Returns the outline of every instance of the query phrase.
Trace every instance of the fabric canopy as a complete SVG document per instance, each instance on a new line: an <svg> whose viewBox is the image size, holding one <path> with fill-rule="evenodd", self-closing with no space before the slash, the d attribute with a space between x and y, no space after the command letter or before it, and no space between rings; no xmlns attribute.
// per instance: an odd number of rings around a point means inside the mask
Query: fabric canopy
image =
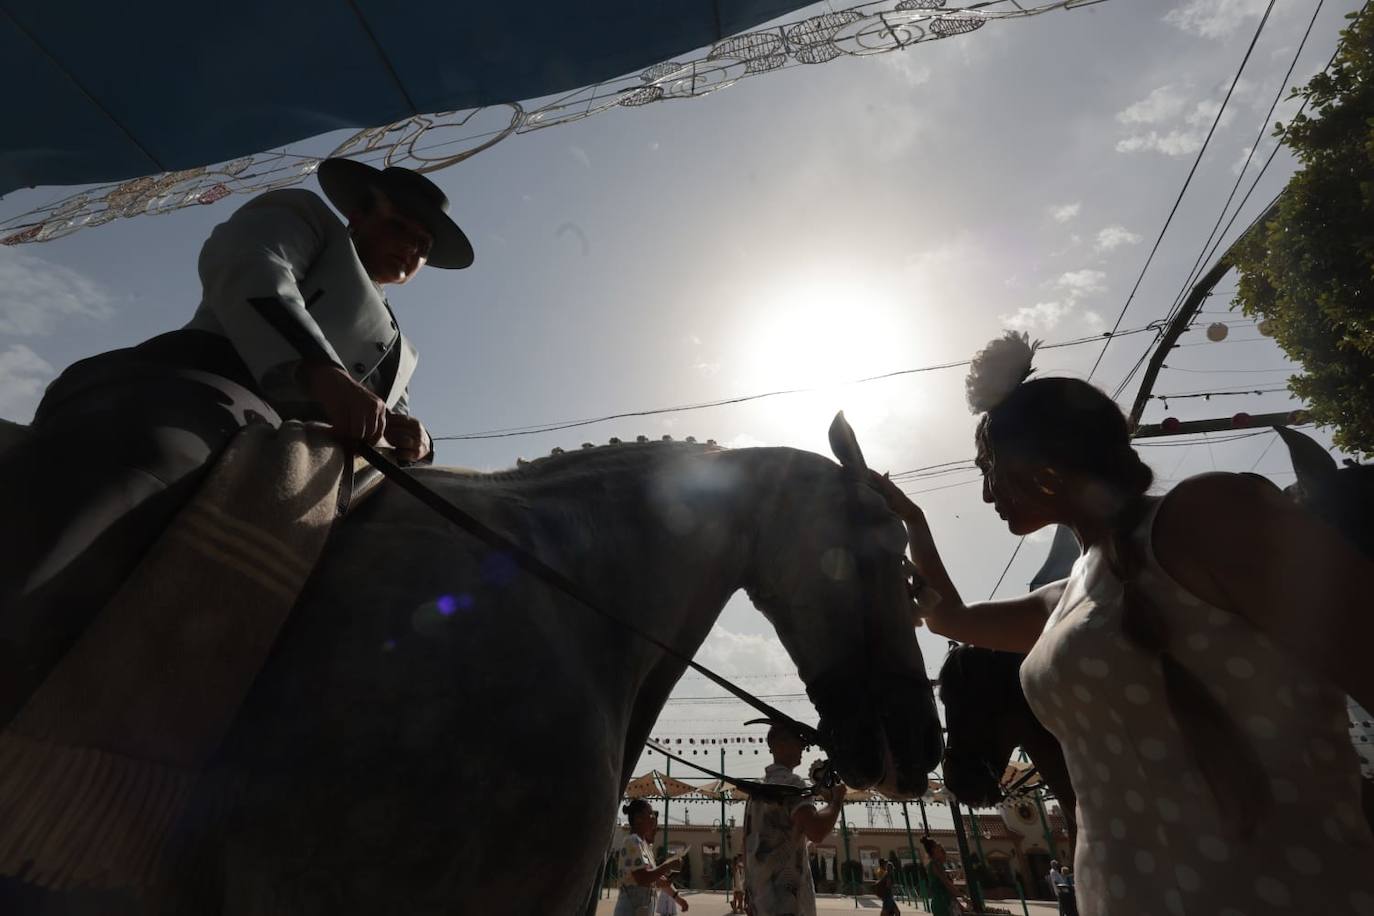
<svg viewBox="0 0 1374 916"><path fill-rule="evenodd" d="M296 0L290 3L246 0L227 6L155 0L135 4L9 0L0 11L0 55L9 88L0 99L5 135L0 140L0 195L24 186L97 183L217 163L335 130L384 125L415 114L460 110L566 92L656 64L803 7L801 0L606 0L585 8L542 0L519 4L476 4L418 0L398 5L376 0Z"/></svg>

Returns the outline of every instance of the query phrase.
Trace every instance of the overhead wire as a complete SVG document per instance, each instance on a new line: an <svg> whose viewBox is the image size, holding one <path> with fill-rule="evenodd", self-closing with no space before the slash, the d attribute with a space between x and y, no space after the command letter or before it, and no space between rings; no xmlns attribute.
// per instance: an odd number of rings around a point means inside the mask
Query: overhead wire
<svg viewBox="0 0 1374 916"><path fill-rule="evenodd" d="M1174 203L1136 280L1112 327L1113 333L1120 326L1150 266L1198 168L1262 32L1266 25L1276 0L1269 0L1264 13L1222 102ZM1113 339L1107 337L1087 378L1092 379Z"/></svg>

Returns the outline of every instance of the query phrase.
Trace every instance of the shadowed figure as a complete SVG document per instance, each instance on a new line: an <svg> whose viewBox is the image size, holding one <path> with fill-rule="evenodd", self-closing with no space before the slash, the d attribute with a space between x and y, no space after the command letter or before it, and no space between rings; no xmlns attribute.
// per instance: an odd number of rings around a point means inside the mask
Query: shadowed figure
<svg viewBox="0 0 1374 916"><path fill-rule="evenodd" d="M96 893L59 895L16 885L0 887L4 915L170 913L221 916L322 913L376 916L510 911L513 888L530 911L571 914L584 902L615 826L616 803L684 663L519 570L509 555L481 546L406 493L385 485L356 509L335 534L168 847L163 880L139 901ZM923 791L943 748L934 701L914 632L900 561L905 540L900 523L862 480L862 458L847 425L838 417L831 440L843 464L786 447L731 450L686 443L618 444L544 458L507 473L483 474L436 468L414 471L424 483L581 584L604 607L691 657L705 639L728 598L742 587L775 627L818 709L826 749L847 783L909 798ZM531 842L531 824L558 824L559 843Z"/></svg>
<svg viewBox="0 0 1374 916"><path fill-rule="evenodd" d="M960 801L978 806L995 806L1003 797L1000 781L1014 748L1023 748L1061 802L1063 812L1072 823L1075 798L1060 745L1033 715L1023 695L1018 671L1024 655L954 644L940 670L940 698L945 707L948 732L943 770L948 788ZM1298 480L1285 491L1344 535L1366 555L1374 559L1374 465L1349 464L1340 467L1327 451L1309 437L1285 426L1275 428L1287 447ZM1363 780L1363 800L1366 819L1374 827L1374 780Z"/></svg>

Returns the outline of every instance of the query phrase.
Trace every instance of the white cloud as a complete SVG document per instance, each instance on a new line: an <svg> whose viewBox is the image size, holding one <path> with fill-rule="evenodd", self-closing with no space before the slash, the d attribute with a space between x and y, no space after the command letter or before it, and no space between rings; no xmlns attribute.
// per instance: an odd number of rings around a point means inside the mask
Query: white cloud
<svg viewBox="0 0 1374 916"><path fill-rule="evenodd" d="M1128 230L1124 226L1112 225L1099 231L1094 246L1098 252L1109 252L1123 245L1136 244L1141 241L1141 236Z"/></svg>
<svg viewBox="0 0 1374 916"><path fill-rule="evenodd" d="M1100 313L1092 310L1086 310L1081 315L1082 322L1093 330L1098 331L1106 330L1106 325Z"/></svg>
<svg viewBox="0 0 1374 916"><path fill-rule="evenodd" d="M694 364L693 368L698 371L707 376L713 376L717 374L721 367L721 362L714 362L702 361Z"/></svg>
<svg viewBox="0 0 1374 916"><path fill-rule="evenodd" d="M1152 130L1148 134L1132 136L1118 141L1115 148L1119 152L1155 151L1171 156L1182 156L1194 153L1202 146L1202 134L1190 131L1173 130L1162 134Z"/></svg>
<svg viewBox="0 0 1374 916"><path fill-rule="evenodd" d="M69 318L106 319L110 314L109 297L102 288L79 272L12 248L0 247L0 333L21 337L41 336L51 333L59 321Z"/></svg>
<svg viewBox="0 0 1374 916"><path fill-rule="evenodd" d="M1183 111L1187 100L1170 84L1153 89L1146 98L1131 105L1116 114L1116 121L1125 124L1155 124L1175 117Z"/></svg>
<svg viewBox="0 0 1374 916"><path fill-rule="evenodd" d="M930 66L922 62L922 56L918 53L900 53L879 54L879 58L889 71L898 75L903 83L912 88L928 83L933 76L933 72Z"/></svg>
<svg viewBox="0 0 1374 916"><path fill-rule="evenodd" d="M796 667L776 636L770 635L736 633L716 624L694 657L698 662L726 676L742 674L795 674Z"/></svg>
<svg viewBox="0 0 1374 916"><path fill-rule="evenodd" d="M28 422L41 397L46 382L54 373L53 367L29 348L21 344L15 344L0 353L0 417L18 422Z"/></svg>
<svg viewBox="0 0 1374 916"><path fill-rule="evenodd" d="M568 148L571 155L582 165L586 168L591 168L591 163L590 158L587 152L583 148L573 145Z"/></svg>
<svg viewBox="0 0 1374 916"><path fill-rule="evenodd" d="M1101 271L1090 269L1083 269L1063 273L1056 281L1056 286L1064 290L1071 302L1090 294L1106 291L1105 281L1107 275Z"/></svg>
<svg viewBox="0 0 1374 916"><path fill-rule="evenodd" d="M1049 213L1052 219L1057 222L1064 223L1073 219L1079 214L1081 207L1080 201L1071 203L1053 206L1049 207Z"/></svg>
<svg viewBox="0 0 1374 916"><path fill-rule="evenodd" d="M1164 21L1182 30L1202 37L1216 39L1228 37L1236 31L1249 19L1257 19L1262 15L1267 4L1265 0L1188 0L1183 4L1165 14Z"/></svg>
<svg viewBox="0 0 1374 916"><path fill-rule="evenodd" d="M1023 306L1014 314L1000 316L1004 327L1015 330L1048 330L1053 328L1073 311L1073 305L1048 300L1031 306Z"/></svg>

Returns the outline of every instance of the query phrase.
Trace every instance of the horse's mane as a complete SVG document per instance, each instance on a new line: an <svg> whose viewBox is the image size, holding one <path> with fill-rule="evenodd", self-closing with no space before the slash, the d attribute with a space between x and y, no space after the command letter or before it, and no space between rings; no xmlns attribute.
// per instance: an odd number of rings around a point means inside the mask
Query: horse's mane
<svg viewBox="0 0 1374 916"><path fill-rule="evenodd" d="M699 444L692 436L677 442L666 436L659 440L652 440L640 435L633 443L614 438L604 445L583 443L580 449L570 450L555 447L549 455L529 461L518 459L516 467L481 475L485 479L496 482L572 476L595 476L628 468L657 463L692 454L704 454L725 451L712 440Z"/></svg>

